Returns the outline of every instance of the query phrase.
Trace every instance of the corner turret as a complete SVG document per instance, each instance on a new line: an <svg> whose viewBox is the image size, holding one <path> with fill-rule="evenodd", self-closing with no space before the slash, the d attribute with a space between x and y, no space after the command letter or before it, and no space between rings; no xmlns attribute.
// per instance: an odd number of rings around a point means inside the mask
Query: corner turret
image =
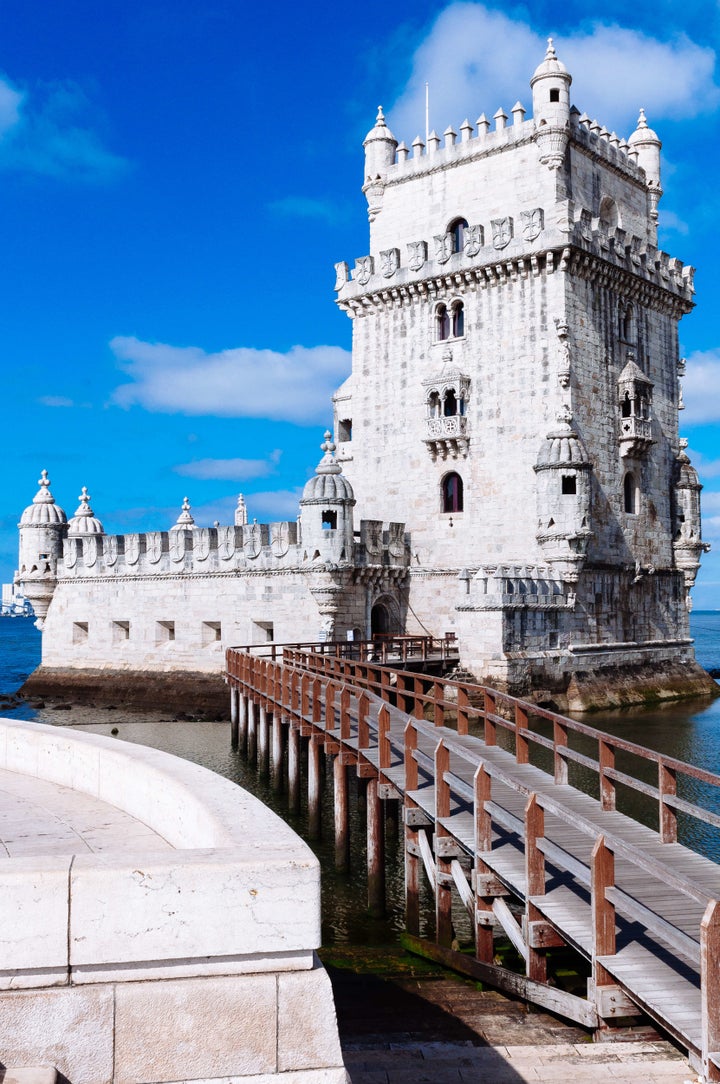
<svg viewBox="0 0 720 1084"><path fill-rule="evenodd" d="M710 550L710 544L702 541L701 526L700 497L702 486L686 452L687 440L681 437L677 457L676 478L673 489L673 553L676 567L683 572L686 590L686 602L688 610L692 608L690 591L694 584L700 564L701 554Z"/></svg>
<svg viewBox="0 0 720 1084"><path fill-rule="evenodd" d="M31 603L35 614L37 628L42 628L57 582L57 566L62 554L63 541L67 530L67 517L50 492L50 482L47 471L43 469L38 483L40 487L31 505L23 511L19 525L19 568L14 581Z"/></svg>
<svg viewBox="0 0 720 1084"><path fill-rule="evenodd" d="M105 534L102 523L95 517L89 502L91 498L87 491L87 487L83 486L79 498L80 504L74 515L68 523L68 537L81 537L91 535Z"/></svg>
<svg viewBox="0 0 720 1084"><path fill-rule="evenodd" d="M662 196L660 152L662 144L656 133L648 126L645 111L641 107L636 130L628 140L629 153L635 155L639 166L645 171L649 200L649 216L653 225L657 228L658 214L658 203Z"/></svg>
<svg viewBox="0 0 720 1084"><path fill-rule="evenodd" d="M545 58L536 70L530 82L533 102L533 117L536 127L534 139L541 153L541 161L551 169L558 169L562 164L568 143L570 108L570 86L573 79L563 64L558 60L553 43L553 39L549 38Z"/></svg>
<svg viewBox="0 0 720 1084"><path fill-rule="evenodd" d="M315 475L306 483L300 503L302 547L308 559L319 559L331 564L350 562L353 556L354 530L352 510L355 504L353 489L342 473L342 468L334 456L336 445L332 442L330 431L325 431L325 442L321 445L324 455L316 469Z"/></svg>
<svg viewBox="0 0 720 1084"><path fill-rule="evenodd" d="M196 525L190 510L191 506L187 495L183 500L181 508L181 512L175 524L170 528L171 532L183 530L192 530L196 529Z"/></svg>
<svg viewBox="0 0 720 1084"><path fill-rule="evenodd" d="M367 197L370 220L381 210L385 176L389 167L394 164L398 143L386 124L382 108L379 106L375 125L368 133L363 143L365 150L364 184L363 191Z"/></svg>

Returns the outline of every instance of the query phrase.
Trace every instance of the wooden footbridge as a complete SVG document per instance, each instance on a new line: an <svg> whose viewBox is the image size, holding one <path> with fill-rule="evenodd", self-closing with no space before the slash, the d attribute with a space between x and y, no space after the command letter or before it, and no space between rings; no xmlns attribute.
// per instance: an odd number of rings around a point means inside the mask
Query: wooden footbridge
<svg viewBox="0 0 720 1084"><path fill-rule="evenodd" d="M367 781L368 902L372 911L384 904L384 803L393 799L403 804L406 926L410 937L420 938L423 869L434 900L435 956L470 975L606 1035L647 1017L679 1044L706 1081L720 1081L720 866L678 843L678 819L710 834L720 828L720 816L710 808L720 800L720 777L485 687L435 677L296 646L229 649L226 675L231 691L233 741L281 765L286 742L290 801L298 801L301 749L306 749L310 825L320 817L320 755L323 750L333 761L335 850L338 866L348 860L348 770ZM548 984L548 959L559 946L571 946L585 961L590 974L586 998ZM616 796L639 795L653 808L653 826L643 825L616 807ZM522 964L516 971L496 963L496 937L509 938ZM462 911L468 915L475 945L472 957L458 950L455 929Z"/></svg>

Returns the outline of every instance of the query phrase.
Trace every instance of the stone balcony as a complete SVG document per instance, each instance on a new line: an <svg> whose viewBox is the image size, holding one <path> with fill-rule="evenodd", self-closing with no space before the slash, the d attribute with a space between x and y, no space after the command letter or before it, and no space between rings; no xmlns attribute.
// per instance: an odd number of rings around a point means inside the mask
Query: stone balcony
<svg viewBox="0 0 720 1084"><path fill-rule="evenodd" d="M650 419L633 416L622 417L619 441L622 457L641 454L653 443L652 434L652 424Z"/></svg>
<svg viewBox="0 0 720 1084"><path fill-rule="evenodd" d="M426 434L424 441L428 447L434 460L438 458L443 459L451 458L456 459L467 455L469 444L469 428L468 418L463 415L453 415L449 416L428 417L426 421Z"/></svg>

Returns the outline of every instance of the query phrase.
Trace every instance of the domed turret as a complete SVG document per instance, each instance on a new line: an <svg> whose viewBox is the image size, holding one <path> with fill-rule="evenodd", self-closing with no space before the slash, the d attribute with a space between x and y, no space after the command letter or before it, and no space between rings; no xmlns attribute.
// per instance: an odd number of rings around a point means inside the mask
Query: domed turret
<svg viewBox="0 0 720 1084"><path fill-rule="evenodd" d="M700 495L702 488L697 472L691 463L686 451L688 441L684 438L680 440L680 448L677 457L676 479L673 489L673 550L676 567L683 572L687 594L686 598L688 610L692 607L690 591L695 581L699 567L701 554L710 550L710 545L702 541Z"/></svg>
<svg viewBox="0 0 720 1084"><path fill-rule="evenodd" d="M73 537L104 534L104 529L102 524L94 515L89 503L91 499L86 487L83 485L79 498L80 504L74 515L68 523L68 537Z"/></svg>
<svg viewBox="0 0 720 1084"><path fill-rule="evenodd" d="M300 501L302 544L308 558L317 557L332 563L351 560L353 549L353 519L352 508L356 504L352 487L342 472L342 468L335 458L335 445L332 441L330 431L325 431L325 442L321 445L324 455L317 467L315 474L306 484Z"/></svg>
<svg viewBox="0 0 720 1084"><path fill-rule="evenodd" d="M365 150L365 183L372 183L379 177L383 177L388 167L394 164L398 143L394 136L386 124L382 106L379 106L377 116L374 127L369 131L363 142Z"/></svg>
<svg viewBox="0 0 720 1084"><path fill-rule="evenodd" d="M537 512L538 520L536 536L543 550L544 558L557 566L564 578L571 582L576 580L585 558L587 543L592 533L590 525L591 499L590 471L591 465L587 452L580 437L572 425L572 415L566 411L559 418L557 427L549 432L539 451L534 469L538 476L537 497Z"/></svg>
<svg viewBox="0 0 720 1084"><path fill-rule="evenodd" d="M553 170L559 168L563 163L569 135L570 95L571 76L557 57L552 38L549 38L545 58L536 70L530 82L533 98L533 116L536 127L534 139L539 148L541 161Z"/></svg>
<svg viewBox="0 0 720 1084"><path fill-rule="evenodd" d="M40 487L31 505L23 511L19 525L19 568L15 581L33 606L38 627L42 627L57 581L57 566L62 554L63 540L67 531L67 517L52 495L47 471L43 469L38 483Z"/></svg>
<svg viewBox="0 0 720 1084"><path fill-rule="evenodd" d="M171 531L190 530L196 529L196 525L190 510L191 506L188 497L185 496L181 508L181 512L175 524L170 529Z"/></svg>
<svg viewBox="0 0 720 1084"><path fill-rule="evenodd" d="M657 224L658 214L657 207L662 194L660 153L662 144L656 133L648 126L645 111L641 107L636 129L628 140L628 149L630 154L635 154L639 164L645 172L650 199L650 218Z"/></svg>

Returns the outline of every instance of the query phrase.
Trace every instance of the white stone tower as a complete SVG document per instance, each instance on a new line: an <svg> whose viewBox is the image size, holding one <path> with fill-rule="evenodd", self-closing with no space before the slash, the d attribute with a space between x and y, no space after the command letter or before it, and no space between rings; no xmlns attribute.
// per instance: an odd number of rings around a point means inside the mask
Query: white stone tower
<svg viewBox="0 0 720 1084"><path fill-rule="evenodd" d="M336 264L338 303L353 321L353 374L335 396L336 433L343 465L364 517L403 519L411 535L409 631L454 632L463 662L480 677L526 691L561 693L602 669L610 685L628 665L640 684L656 670L679 691L694 666L688 626L688 593L702 550L697 479L679 442L678 320L693 307L692 270L656 248L658 204L661 194L660 141L642 113L628 142L570 105L571 77L551 42L531 80L532 116L517 102L509 114L498 108L492 129L485 116L438 136L398 145L381 112L365 140L364 181L370 228L369 252L354 264Z"/></svg>
<svg viewBox="0 0 720 1084"><path fill-rule="evenodd" d="M19 567L14 581L32 604L38 627L42 628L57 582L58 561L62 558L63 542L68 529L66 514L52 496L47 470L43 470L38 483L40 487L31 505L23 511L19 525Z"/></svg>

